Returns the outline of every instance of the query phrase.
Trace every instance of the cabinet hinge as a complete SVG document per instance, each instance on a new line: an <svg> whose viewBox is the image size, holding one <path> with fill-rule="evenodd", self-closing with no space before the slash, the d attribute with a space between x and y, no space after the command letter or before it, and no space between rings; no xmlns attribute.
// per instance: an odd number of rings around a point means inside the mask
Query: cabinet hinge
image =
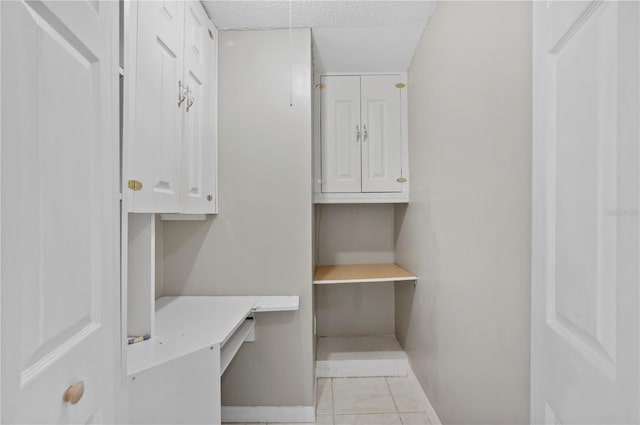
<svg viewBox="0 0 640 425"><path fill-rule="evenodd" d="M396 89L397 88L401 88L400 89L405 87L407 86L403 83L399 83L395 84Z"/></svg>
<svg viewBox="0 0 640 425"><path fill-rule="evenodd" d="M317 84L314 86L318 89L324 89L326 87L325 84Z"/></svg>
<svg viewBox="0 0 640 425"><path fill-rule="evenodd" d="M137 180L128 180L128 188L133 191L140 191L143 187L143 183Z"/></svg>

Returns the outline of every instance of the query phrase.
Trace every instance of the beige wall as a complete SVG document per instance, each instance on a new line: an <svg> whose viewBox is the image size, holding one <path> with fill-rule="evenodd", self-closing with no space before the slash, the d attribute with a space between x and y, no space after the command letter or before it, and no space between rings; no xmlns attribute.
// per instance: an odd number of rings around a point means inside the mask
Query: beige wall
<svg viewBox="0 0 640 425"><path fill-rule="evenodd" d="M407 285L396 285L396 332L409 355L413 368L442 421L447 424L504 424L527 423L529 419L529 376L531 117L531 4L522 2L440 2L425 30L409 71L409 116L411 204L396 207L396 261L419 276L416 290Z"/></svg>
<svg viewBox="0 0 640 425"><path fill-rule="evenodd" d="M357 205L348 204L344 205L316 205L316 225L318 264L355 264L389 262L394 262L394 207L390 204L367 204ZM319 336L339 336L390 335L394 333L394 292L393 283L373 283L369 284L316 285L317 331Z"/></svg>
<svg viewBox="0 0 640 425"><path fill-rule="evenodd" d="M269 31L232 31L219 33L219 215L202 222L164 222L164 291L166 295L300 295L299 312L265 313L257 315L256 342L244 345L223 377L223 405L286 406L314 405L314 365L312 317L311 106L311 43L309 30L293 30L292 58L289 49L289 32L284 30ZM289 106L291 57L293 61L293 107Z"/></svg>

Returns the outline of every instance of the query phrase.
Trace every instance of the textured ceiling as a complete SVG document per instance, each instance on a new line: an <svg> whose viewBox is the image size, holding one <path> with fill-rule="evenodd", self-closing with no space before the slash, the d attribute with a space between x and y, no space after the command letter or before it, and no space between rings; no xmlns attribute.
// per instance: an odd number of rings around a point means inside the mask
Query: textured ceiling
<svg viewBox="0 0 640 425"><path fill-rule="evenodd" d="M315 66L317 72L371 72L406 71L426 23L435 8L436 1L334 1L330 0L300 1L226 1L204 0L205 7L218 29L229 30L288 28L291 8L291 26L296 27L312 28Z"/></svg>

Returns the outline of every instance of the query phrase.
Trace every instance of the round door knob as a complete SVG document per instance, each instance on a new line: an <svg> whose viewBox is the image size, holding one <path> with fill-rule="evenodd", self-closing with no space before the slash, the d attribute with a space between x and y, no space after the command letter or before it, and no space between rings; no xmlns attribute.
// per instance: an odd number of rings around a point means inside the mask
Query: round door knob
<svg viewBox="0 0 640 425"><path fill-rule="evenodd" d="M66 389L64 396L64 402L70 402L71 404L75 404L82 398L84 391L85 386L83 381L79 381Z"/></svg>

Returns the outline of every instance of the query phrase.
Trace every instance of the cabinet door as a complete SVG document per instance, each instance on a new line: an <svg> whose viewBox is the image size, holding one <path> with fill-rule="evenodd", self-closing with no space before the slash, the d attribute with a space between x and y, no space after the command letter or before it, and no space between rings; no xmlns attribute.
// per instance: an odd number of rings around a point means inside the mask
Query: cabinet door
<svg viewBox="0 0 640 425"><path fill-rule="evenodd" d="M361 159L360 142L361 138L360 115L360 76L323 76L320 83L325 86L321 91L321 123L322 177L323 181L322 192L361 192Z"/></svg>
<svg viewBox="0 0 640 425"><path fill-rule="evenodd" d="M401 184L397 180L402 174L401 91L394 86L401 81L399 75L384 75L382 76L362 76L361 84L362 88L361 106L362 110L362 192L401 192Z"/></svg>
<svg viewBox="0 0 640 425"><path fill-rule="evenodd" d="M142 183L142 189L138 191L127 190L130 196L130 211L141 212L178 212L181 204L180 187L181 165L180 152L182 125L182 106L178 106L179 82L183 82L183 57L184 3L175 1L140 1L138 5L136 60L137 69L132 77L136 83L129 86L134 94L134 113L128 123L136 127L131 141L127 140L129 155L127 180L135 179ZM130 68L125 72L132 73Z"/></svg>
<svg viewBox="0 0 640 425"><path fill-rule="evenodd" d="M119 383L120 370L118 241L119 227L119 189L117 40L118 4L110 1L78 2L2 1L0 5L1 25L1 206L1 358L1 423L34 423L115 423L115 390ZM67 388L80 381L85 384L82 399L75 405L62 400Z"/></svg>
<svg viewBox="0 0 640 425"><path fill-rule="evenodd" d="M216 209L215 183L216 171L216 138L215 81L216 35L215 28L208 18L200 2L191 1L186 3L185 20L184 79L188 92L184 110L184 140L182 154L182 176L183 182L182 213L213 213Z"/></svg>
<svg viewBox="0 0 640 425"><path fill-rule="evenodd" d="M128 377L129 387L129 424L221 424L220 352L220 344L215 344L142 371Z"/></svg>

